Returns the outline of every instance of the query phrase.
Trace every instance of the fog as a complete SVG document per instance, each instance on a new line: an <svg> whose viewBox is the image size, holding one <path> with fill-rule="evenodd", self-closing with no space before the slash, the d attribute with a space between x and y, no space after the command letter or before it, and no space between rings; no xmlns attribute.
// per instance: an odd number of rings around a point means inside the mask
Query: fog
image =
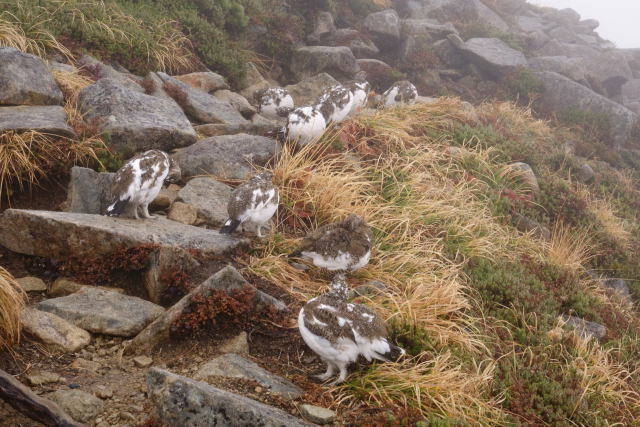
<svg viewBox="0 0 640 427"><path fill-rule="evenodd" d="M614 42L618 47L625 48L640 48L640 26L638 21L640 20L640 0L528 0L532 3L545 6L549 6L560 9L569 7L577 11L581 15L583 19L592 18L597 19L601 25L596 31L604 38Z"/></svg>

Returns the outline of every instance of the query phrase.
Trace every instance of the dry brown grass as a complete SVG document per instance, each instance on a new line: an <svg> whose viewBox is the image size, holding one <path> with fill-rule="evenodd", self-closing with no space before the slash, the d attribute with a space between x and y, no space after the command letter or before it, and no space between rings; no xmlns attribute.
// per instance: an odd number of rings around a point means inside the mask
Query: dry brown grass
<svg viewBox="0 0 640 427"><path fill-rule="evenodd" d="M590 231L586 229L578 230L574 230L562 223L559 222L554 225L551 235L551 239L546 246L546 250L541 254L544 260L552 265L558 266L574 273L583 272L589 260L596 256Z"/></svg>
<svg viewBox="0 0 640 427"><path fill-rule="evenodd" d="M13 47L24 52L30 53L45 58L47 51L56 51L70 59L74 58L71 52L50 33L38 27L44 22L43 18L39 18L31 27L31 31L27 34L19 24L19 18L9 12L5 11L0 14L0 46L6 46Z"/></svg>
<svg viewBox="0 0 640 427"><path fill-rule="evenodd" d="M588 210L595 216L604 231L619 244L625 247L629 245L632 235L623 219L618 216L611 202L605 199L600 199L595 197L587 191L583 189L582 193L587 201Z"/></svg>
<svg viewBox="0 0 640 427"><path fill-rule="evenodd" d="M26 295L10 273L0 266L0 351L7 349L9 350L19 342L21 330L21 323L20 318L22 310L25 307Z"/></svg>

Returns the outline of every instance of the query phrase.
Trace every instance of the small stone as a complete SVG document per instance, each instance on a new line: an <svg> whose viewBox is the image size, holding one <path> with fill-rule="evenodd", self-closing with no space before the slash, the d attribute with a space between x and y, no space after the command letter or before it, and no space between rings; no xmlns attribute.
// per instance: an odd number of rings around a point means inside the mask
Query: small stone
<svg viewBox="0 0 640 427"><path fill-rule="evenodd" d="M56 403L75 420L84 423L88 423L95 419L104 409L104 403L96 397L88 393L78 390L59 390L46 396Z"/></svg>
<svg viewBox="0 0 640 427"><path fill-rule="evenodd" d="M34 292L45 291L47 290L47 286L44 281L36 277L31 277L30 276L21 278L15 280L25 292Z"/></svg>
<svg viewBox="0 0 640 427"><path fill-rule="evenodd" d="M309 268L310 267L304 264L293 262L291 262L290 265L294 268L300 271L307 271Z"/></svg>
<svg viewBox="0 0 640 427"><path fill-rule="evenodd" d="M218 350L223 353L249 354L249 346L246 332L242 331L238 336L227 341L220 346Z"/></svg>
<svg viewBox="0 0 640 427"><path fill-rule="evenodd" d="M29 308L25 308L21 315L21 321L23 329L25 333L52 348L59 351L68 352L75 352L88 345L91 339L90 334L86 331L77 327L63 319L53 314Z"/></svg>
<svg viewBox="0 0 640 427"><path fill-rule="evenodd" d="M587 184L591 183L595 178L595 173L591 166L585 162L579 170L577 174L577 177L580 182Z"/></svg>
<svg viewBox="0 0 640 427"><path fill-rule="evenodd" d="M52 283L51 288L47 294L52 297L57 297L66 296L74 293L86 287L95 288L118 293L120 294L124 294L124 290L120 288L106 287L99 287L81 284L69 279L65 278L58 278Z"/></svg>
<svg viewBox="0 0 640 427"><path fill-rule="evenodd" d="M140 368L146 368L152 365L153 363L153 359L147 356L140 356L133 358L133 361L136 366Z"/></svg>
<svg viewBox="0 0 640 427"><path fill-rule="evenodd" d="M317 424L322 425L327 424L333 422L336 418L337 414L333 411L326 408L316 406L307 404L299 405L299 410L301 415L306 419Z"/></svg>
<svg viewBox="0 0 640 427"><path fill-rule="evenodd" d="M255 392L257 393L261 393L263 392L263 388L259 386L256 386L255 388Z"/></svg>
<svg viewBox="0 0 640 427"><path fill-rule="evenodd" d="M35 386L45 384L56 383L60 380L60 376L58 374L46 371L39 371L28 374L27 378L30 383Z"/></svg>
<svg viewBox="0 0 640 427"><path fill-rule="evenodd" d="M72 369L89 371L95 373L103 366L98 362L92 361L81 358L77 358L71 365Z"/></svg>
<svg viewBox="0 0 640 427"><path fill-rule="evenodd" d="M119 418L125 421L135 422L136 421L136 417L132 414L129 412L124 411L119 413Z"/></svg>
<svg viewBox="0 0 640 427"><path fill-rule="evenodd" d="M172 205L168 215L168 219L179 222L184 224L191 225L195 224L198 218L198 210L196 206L189 204L181 202L174 202Z"/></svg>
<svg viewBox="0 0 640 427"><path fill-rule="evenodd" d="M98 388L95 393L96 396L102 399L109 399L113 397L113 391L110 389L103 386L98 386ZM96 422L98 422L97 419Z"/></svg>

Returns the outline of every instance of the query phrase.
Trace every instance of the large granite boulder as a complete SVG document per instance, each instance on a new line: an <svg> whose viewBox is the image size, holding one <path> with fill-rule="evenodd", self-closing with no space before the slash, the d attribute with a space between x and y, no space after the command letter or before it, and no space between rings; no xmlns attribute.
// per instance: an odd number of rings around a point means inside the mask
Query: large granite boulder
<svg viewBox="0 0 640 427"><path fill-rule="evenodd" d="M454 43L464 53L467 58L494 77L500 77L520 68L529 66L527 60L523 53L510 47L503 40L496 38L472 38L463 43ZM448 37L450 41L458 40L454 37Z"/></svg>
<svg viewBox="0 0 640 427"><path fill-rule="evenodd" d="M145 89L133 79L138 77L131 74L118 71L113 67L103 63L91 56L85 54L77 61L77 65L93 75L98 80L104 78L112 79L122 86L137 92L144 93Z"/></svg>
<svg viewBox="0 0 640 427"><path fill-rule="evenodd" d="M62 106L16 106L10 107L0 107L0 133L7 131L26 131L31 130L71 138L75 137L76 133L67 122L67 114Z"/></svg>
<svg viewBox="0 0 640 427"><path fill-rule="evenodd" d="M455 27L450 23L442 24L435 20L429 19L407 19L402 21L402 34L404 38L409 37L426 37L435 40L444 39L450 34L456 34L458 33Z"/></svg>
<svg viewBox="0 0 640 427"><path fill-rule="evenodd" d="M196 141L196 133L181 108L174 102L137 92L122 86L112 79L102 79L79 92L78 106L86 121L91 124L96 125L98 130L105 136L110 146L126 158L139 151L150 149L159 149L167 151L177 147L189 145Z"/></svg>
<svg viewBox="0 0 640 427"><path fill-rule="evenodd" d="M287 86L285 87L293 98L296 106L300 106L309 105L315 103L324 90L340 83L330 75L326 73L321 73L314 76L305 78L296 84Z"/></svg>
<svg viewBox="0 0 640 427"><path fill-rule="evenodd" d="M175 247L187 250L191 249L210 254L223 254L247 242L234 236L222 235L215 231L185 225L161 218L138 220L74 213L9 209L0 216L0 244L14 252L51 258L62 258L74 255L107 255L124 247L138 247L154 244L160 247Z"/></svg>
<svg viewBox="0 0 640 427"><path fill-rule="evenodd" d="M164 308L151 302L136 297L128 296L118 293L92 287L85 287L72 294L67 296L45 300L36 305L36 309L54 314L80 328L90 332L111 335L130 337L135 335L152 322L164 312Z"/></svg>
<svg viewBox="0 0 640 427"><path fill-rule="evenodd" d="M604 97L564 76L554 72L546 71L534 73L541 81L545 88L540 99L542 106L547 110L558 113L572 109L580 109L605 114L609 117L612 129L611 142L616 147L622 147L629 138L634 122L634 116L633 112L621 105Z"/></svg>
<svg viewBox="0 0 640 427"><path fill-rule="evenodd" d="M587 77L591 84L592 88L601 94L610 98L615 98L620 96L622 87L625 83L633 78L633 73L628 63L626 55L615 50L607 50L596 55L585 57L584 62L587 73Z"/></svg>
<svg viewBox="0 0 640 427"><path fill-rule="evenodd" d="M162 80L164 84L164 91L174 99L182 108L187 115L193 122L202 123L224 123L229 124L246 123L247 121L228 101L215 96L211 95L204 91L192 87L181 81L162 72L156 73Z"/></svg>
<svg viewBox="0 0 640 427"><path fill-rule="evenodd" d="M429 18L438 20L440 22L479 21L503 31L509 31L509 26L501 17L479 0L410 0L408 5L410 18L421 19Z"/></svg>
<svg viewBox="0 0 640 427"><path fill-rule="evenodd" d="M230 89L230 88L224 77L214 72L209 71L207 72L197 72L176 76L174 76L175 78L191 87L207 93L212 93L219 90Z"/></svg>
<svg viewBox="0 0 640 427"><path fill-rule="evenodd" d="M326 72L338 78L345 79L352 79L359 70L355 57L350 49L344 46L307 46L298 48L294 52L291 64L291 69L298 80L313 76L319 73Z"/></svg>
<svg viewBox="0 0 640 427"><path fill-rule="evenodd" d="M329 12L320 12L316 17L314 24L314 29L312 33L308 35L307 39L310 43L315 44L319 44L329 38L333 34L336 32L336 28L332 14Z"/></svg>
<svg viewBox="0 0 640 427"><path fill-rule="evenodd" d="M624 106L640 102L640 79L631 79L624 84L621 88L621 101Z"/></svg>
<svg viewBox="0 0 640 427"><path fill-rule="evenodd" d="M220 226L228 219L227 206L232 191L232 187L208 177L197 177L192 179L178 192L177 201L189 204L197 208L197 215L198 223L204 223L216 226Z"/></svg>
<svg viewBox="0 0 640 427"><path fill-rule="evenodd" d="M69 181L65 211L70 212L92 214L100 214L104 213L107 207L111 202L111 186L115 173L100 173L88 168L74 166L71 170L71 176Z"/></svg>
<svg viewBox="0 0 640 427"><path fill-rule="evenodd" d="M589 87L589 82L587 78L587 71L584 59L582 58L570 58L565 56L532 57L528 59L530 69L536 71L552 71L563 75L579 83Z"/></svg>
<svg viewBox="0 0 640 427"><path fill-rule="evenodd" d="M206 174L211 174L222 178L237 179L243 179L252 173L253 169L251 165L265 166L281 149L274 139L260 136L244 134L232 135L218 136L204 139L188 147L178 150L173 156L180 166L183 178Z"/></svg>
<svg viewBox="0 0 640 427"><path fill-rule="evenodd" d="M151 368L147 374L147 390L161 423L168 427L224 426L303 427L312 427L312 424L295 417L281 410L233 393L219 389L205 383L186 378L158 368Z"/></svg>
<svg viewBox="0 0 640 427"><path fill-rule="evenodd" d="M22 52L12 47L0 47L0 105L58 105L63 103L63 94L54 79L45 62L36 56Z"/></svg>
<svg viewBox="0 0 640 427"><path fill-rule="evenodd" d="M398 43L400 39L402 24L397 12L391 9L381 11L372 13L367 16L364 21L364 28L375 38L377 46L388 47Z"/></svg>

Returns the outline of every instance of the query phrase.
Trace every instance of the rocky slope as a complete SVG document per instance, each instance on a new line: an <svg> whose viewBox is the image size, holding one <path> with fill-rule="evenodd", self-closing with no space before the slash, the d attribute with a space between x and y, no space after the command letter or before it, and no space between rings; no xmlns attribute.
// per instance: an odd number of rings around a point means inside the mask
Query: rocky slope
<svg viewBox="0 0 640 427"><path fill-rule="evenodd" d="M597 21L581 19L574 11L537 8L519 0L412 0L393 2L278 2L277 13L304 23L305 30L270 65L248 63L243 81L199 66L190 73L170 73L150 67L144 75L133 74L104 52L104 63L88 54L60 57L60 47L36 52L24 46L0 47L0 139L4 147L1 187L4 200L16 199L24 209L4 209L0 219L1 260L30 298L22 316L24 340L12 354L3 354L1 367L52 401L79 422L94 425L289 425L458 424L533 425L632 423L638 419L640 372L636 357L640 324L634 303L640 297L636 210L640 203L636 122L640 109L640 58L633 49L619 49L597 36ZM305 264L288 264L283 256L307 230L352 211L363 214L376 230L375 261L350 279L354 300L372 305L386 317L395 340L407 349L411 358L401 363L360 367L340 389L315 385L306 376L321 365L298 336L294 318L302 302L326 288L326 276ZM255 90L274 85L286 86L298 106L310 103L327 87L352 78L362 69L379 93L396 80L409 77L422 95L416 105L384 110L367 109L340 126L333 127L318 144L299 151L271 137L281 124L260 116L252 102ZM183 182L164 188L151 207L162 219L138 221L103 216L113 171L133 153L152 148L170 151L182 168ZM268 238L258 242L253 235L225 236L215 231L226 218L226 203L233 186L261 167L272 168L284 200ZM62 192L30 199L22 186L37 181L69 181ZM253 36L266 28L256 15L243 26L249 48L265 49ZM537 114L573 128L553 127L503 99L529 102ZM8 425L33 425L5 404L0 419Z"/></svg>

